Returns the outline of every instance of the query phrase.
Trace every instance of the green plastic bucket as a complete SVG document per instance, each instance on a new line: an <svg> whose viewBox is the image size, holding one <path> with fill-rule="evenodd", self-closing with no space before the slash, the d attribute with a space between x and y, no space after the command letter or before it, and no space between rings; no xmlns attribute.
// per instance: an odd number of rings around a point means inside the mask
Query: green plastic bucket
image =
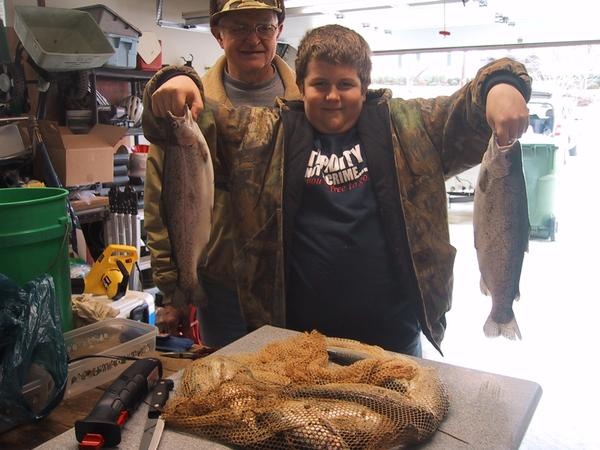
<svg viewBox="0 0 600 450"><path fill-rule="evenodd" d="M68 190L57 188L0 188L0 271L21 286L40 275L47 273L53 277L57 299L60 308L62 329L66 331L73 329L71 301L70 270L68 252L69 236L71 227L67 206Z"/></svg>

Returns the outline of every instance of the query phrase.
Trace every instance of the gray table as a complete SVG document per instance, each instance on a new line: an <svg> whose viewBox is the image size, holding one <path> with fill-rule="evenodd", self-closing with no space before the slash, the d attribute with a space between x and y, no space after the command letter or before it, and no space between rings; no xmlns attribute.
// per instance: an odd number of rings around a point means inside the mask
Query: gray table
<svg viewBox="0 0 600 450"><path fill-rule="evenodd" d="M450 403L449 414L431 440L417 448L446 450L453 449L517 449L523 438L542 394L541 386L534 382L455 366L439 362L421 359L419 363L425 366L435 367L448 388ZM293 331L269 326L265 326L229 345L214 354L232 354L257 350L272 341L286 338L292 335ZM229 449L229 447L202 439L193 435L165 429L159 448L163 450L170 449ZM138 450L143 427L146 419L147 405L143 404L129 419L122 430L122 440L119 448L126 450ZM73 428L36 448L38 449L77 449L78 445ZM175 378L177 390L177 382L180 374L176 374Z"/></svg>

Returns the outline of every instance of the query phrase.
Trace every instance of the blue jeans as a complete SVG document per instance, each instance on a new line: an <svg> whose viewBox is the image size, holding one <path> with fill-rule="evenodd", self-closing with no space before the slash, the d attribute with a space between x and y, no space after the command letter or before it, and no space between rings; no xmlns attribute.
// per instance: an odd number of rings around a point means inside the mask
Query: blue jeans
<svg viewBox="0 0 600 450"><path fill-rule="evenodd" d="M421 358L422 356L422 347L420 333L419 333L415 339L410 343L407 345L405 349L402 349L402 353L409 355L415 356Z"/></svg>
<svg viewBox="0 0 600 450"><path fill-rule="evenodd" d="M247 334L247 327L236 292L219 283L204 279L203 278L202 283L208 298L208 305L204 308L198 308L198 317L200 330L201 340L204 345L217 348L224 346L238 339Z"/></svg>
<svg viewBox="0 0 600 450"><path fill-rule="evenodd" d="M209 347L220 348L242 337L248 333L248 328L244 318L236 291L230 289L219 283L203 278L202 283L208 298L208 304L206 308L198 308L198 317L202 344ZM414 339L403 348L389 348L388 350L399 352L418 357L422 357L422 348L419 332Z"/></svg>

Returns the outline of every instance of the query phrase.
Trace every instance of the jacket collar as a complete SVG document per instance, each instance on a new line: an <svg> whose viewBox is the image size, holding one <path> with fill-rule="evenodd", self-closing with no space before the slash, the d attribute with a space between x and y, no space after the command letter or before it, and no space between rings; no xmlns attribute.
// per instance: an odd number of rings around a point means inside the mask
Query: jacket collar
<svg viewBox="0 0 600 450"><path fill-rule="evenodd" d="M210 69L202 77L205 92L210 93L211 100L218 104L222 104L227 107L233 107L231 102L226 93L223 81L223 75L227 61L224 54L218 58ZM277 55L274 56L273 63L284 85L284 94L285 98L294 99L300 99L300 93L296 85L294 72L287 64L284 60Z"/></svg>

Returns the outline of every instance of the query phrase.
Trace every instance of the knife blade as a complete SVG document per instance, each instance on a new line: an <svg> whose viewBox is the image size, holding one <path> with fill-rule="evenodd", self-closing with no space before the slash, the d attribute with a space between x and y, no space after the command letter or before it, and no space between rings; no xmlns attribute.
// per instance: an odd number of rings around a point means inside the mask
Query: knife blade
<svg viewBox="0 0 600 450"><path fill-rule="evenodd" d="M148 416L140 444L139 450L157 450L164 427L164 421L160 416L162 409L169 397L169 391L173 389L174 384L173 380L167 379L161 379L152 391L152 396L149 405Z"/></svg>

